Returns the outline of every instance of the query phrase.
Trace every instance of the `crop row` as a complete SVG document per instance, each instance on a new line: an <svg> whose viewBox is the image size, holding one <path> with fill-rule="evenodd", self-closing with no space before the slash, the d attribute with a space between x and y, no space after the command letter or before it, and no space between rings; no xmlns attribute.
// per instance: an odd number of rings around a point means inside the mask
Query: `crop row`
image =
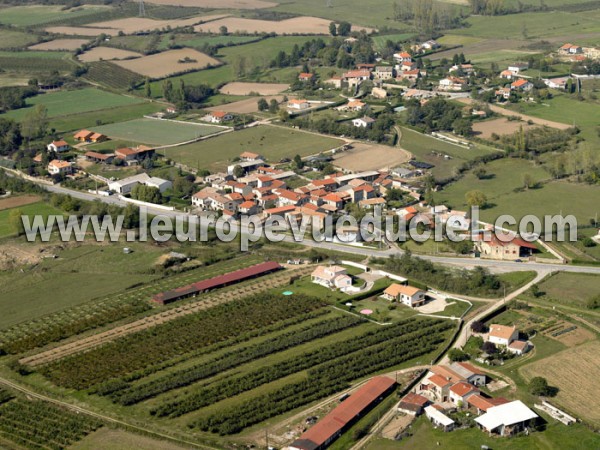
<svg viewBox="0 0 600 450"><path fill-rule="evenodd" d="M109 62L107 61L101 61L97 62L89 63L87 73L85 74L85 78L91 81L116 89L127 89L135 87L143 81L143 77L136 73Z"/></svg>
<svg viewBox="0 0 600 450"><path fill-rule="evenodd" d="M235 406L222 409L218 412L193 422L190 426L222 435L236 433L247 427L311 402L335 393L348 387L351 381L386 369L434 351L445 339L444 331L453 325L447 322L437 330L425 329L413 336L408 341L398 337L387 342L379 344L323 364L309 371L307 379L290 384L266 394L260 395Z"/></svg>
<svg viewBox="0 0 600 450"><path fill-rule="evenodd" d="M175 371L146 383L115 392L111 394L112 400L124 406L131 405L171 390L183 387L260 358L336 333L364 322L361 318L350 316L343 316L323 320L300 329L284 333L271 339L236 350L228 352L218 357L200 364Z"/></svg>
<svg viewBox="0 0 600 450"><path fill-rule="evenodd" d="M5 390L0 388L0 405L9 401L14 398L12 394L9 392Z"/></svg>
<svg viewBox="0 0 600 450"><path fill-rule="evenodd" d="M243 267L254 262L253 258L241 258L236 261L227 261L169 277L128 290L120 294L107 296L29 321L23 322L0 332L0 350L12 354L22 353L66 338L128 317L149 310L150 306L147 301L150 296L157 293L217 275Z"/></svg>
<svg viewBox="0 0 600 450"><path fill-rule="evenodd" d="M116 340L90 351L65 358L49 364L41 369L45 376L59 386L80 390L132 372L162 361L192 352L199 347L208 346L297 315L321 308L323 304L318 298L299 295L292 301L283 300L281 295L265 293L209 308L198 313L187 315Z"/></svg>
<svg viewBox="0 0 600 450"><path fill-rule="evenodd" d="M32 401L21 399L16 399L0 406L0 435L10 441L27 448L63 449L72 445L103 425L99 421L80 415L75 414L41 401Z"/></svg>
<svg viewBox="0 0 600 450"><path fill-rule="evenodd" d="M414 321L386 328L384 333L376 333L370 332L346 342L309 351L272 365L263 367L233 379L226 379L201 389L178 400L164 403L150 412L158 416L177 417L199 409L225 399L256 388L284 377L346 356L356 352L360 352L375 345L386 345L392 341L399 345L405 345L417 339L426 330L433 335L446 328L446 323Z"/></svg>
<svg viewBox="0 0 600 450"><path fill-rule="evenodd" d="M40 72L49 73L53 71L64 72L73 68L75 65L72 61L64 59L40 58L27 58L3 56L4 57L0 57L0 67L5 70L25 71L29 72L33 71Z"/></svg>

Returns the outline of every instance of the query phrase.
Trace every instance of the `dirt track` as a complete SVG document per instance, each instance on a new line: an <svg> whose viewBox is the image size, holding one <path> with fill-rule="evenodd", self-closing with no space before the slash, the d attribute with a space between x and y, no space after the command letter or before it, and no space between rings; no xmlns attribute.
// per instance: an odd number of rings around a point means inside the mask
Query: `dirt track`
<svg viewBox="0 0 600 450"><path fill-rule="evenodd" d="M196 302L184 304L179 307L164 311L106 331L27 357L20 359L20 363L31 367L35 367L55 361L76 353L82 352L107 343L124 336L156 326L186 315L192 314L209 308L258 293L276 287L289 284L291 276L306 275L312 268L308 266L284 271L239 285L232 289L222 290L213 294L203 295Z"/></svg>

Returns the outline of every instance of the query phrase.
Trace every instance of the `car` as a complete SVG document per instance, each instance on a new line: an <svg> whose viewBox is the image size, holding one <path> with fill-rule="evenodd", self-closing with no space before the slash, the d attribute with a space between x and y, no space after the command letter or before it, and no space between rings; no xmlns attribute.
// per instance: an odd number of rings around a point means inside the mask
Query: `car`
<svg viewBox="0 0 600 450"><path fill-rule="evenodd" d="M514 262L520 263L525 262L521 259L516 259Z"/></svg>

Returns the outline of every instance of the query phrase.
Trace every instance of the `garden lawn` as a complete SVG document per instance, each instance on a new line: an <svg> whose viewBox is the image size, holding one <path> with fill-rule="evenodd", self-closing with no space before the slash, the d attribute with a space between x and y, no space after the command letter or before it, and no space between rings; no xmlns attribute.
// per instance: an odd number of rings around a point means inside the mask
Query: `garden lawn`
<svg viewBox="0 0 600 450"><path fill-rule="evenodd" d="M33 97L26 100L28 107L15 110L9 112L4 116L17 120L22 120L25 115L36 105L42 104L46 106L48 110L48 116L50 118L82 113L135 104L143 103L146 101L139 98L116 94L104 91L94 88L86 88L86 89L67 91L62 91L44 94Z"/></svg>
<svg viewBox="0 0 600 450"><path fill-rule="evenodd" d="M94 127L94 131L102 133L106 135L112 139L116 139L154 145L166 145L189 141L224 130L223 128L214 126L191 123L187 123L153 119L142 118L129 121Z"/></svg>
<svg viewBox="0 0 600 450"><path fill-rule="evenodd" d="M170 148L164 152L167 157L190 167L201 168L206 168L210 170L221 170L227 166L233 158L237 157L246 150L258 153L271 162L276 162L285 157L292 158L297 154L304 156L310 155L335 148L342 144L340 140L316 135L287 128L272 126L258 126L225 134L217 137L179 147Z"/></svg>

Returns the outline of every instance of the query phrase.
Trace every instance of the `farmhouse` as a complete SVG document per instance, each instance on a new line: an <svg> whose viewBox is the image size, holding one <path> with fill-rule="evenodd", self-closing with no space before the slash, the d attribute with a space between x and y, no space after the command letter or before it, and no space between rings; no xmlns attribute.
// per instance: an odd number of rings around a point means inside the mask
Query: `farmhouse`
<svg viewBox="0 0 600 450"><path fill-rule="evenodd" d="M350 100L348 103L340 107L340 110L351 111L359 112L365 110L368 106L363 102L359 100Z"/></svg>
<svg viewBox="0 0 600 450"><path fill-rule="evenodd" d="M287 104L288 109L304 110L310 108L310 105L308 101L303 99L290 99Z"/></svg>
<svg viewBox="0 0 600 450"><path fill-rule="evenodd" d="M347 72L343 74L342 79L347 82L350 87L355 87L363 81L369 80L371 77L371 71L363 69L361 70L355 70Z"/></svg>
<svg viewBox="0 0 600 450"><path fill-rule="evenodd" d="M212 123L216 123L219 124L223 122L229 121L233 119L233 115L229 113L222 111L211 111L206 117L205 115L205 120Z"/></svg>
<svg viewBox="0 0 600 450"><path fill-rule="evenodd" d="M510 80L515 75L511 70L507 69L508 70L504 70L500 73L500 77L505 79L509 79Z"/></svg>
<svg viewBox="0 0 600 450"><path fill-rule="evenodd" d="M379 80L388 80L393 78L394 76L394 68L391 66L376 66L374 72L373 71L374 79Z"/></svg>
<svg viewBox="0 0 600 450"><path fill-rule="evenodd" d="M520 258L530 256L537 248L535 244L516 237L506 241L500 239L493 234L489 236L478 235L474 237L474 241L476 252L483 258L490 258L504 260L515 260Z"/></svg>
<svg viewBox="0 0 600 450"><path fill-rule="evenodd" d="M375 121L375 119L368 117L363 117L361 118L354 119L353 118L352 123L354 127L370 128Z"/></svg>
<svg viewBox="0 0 600 450"><path fill-rule="evenodd" d="M566 89L567 82L571 78L567 77L559 77L557 78L547 79L543 79L544 82L547 87L554 89Z"/></svg>
<svg viewBox="0 0 600 450"><path fill-rule="evenodd" d="M57 153L67 151L69 148L69 144L63 140L57 140L59 141L54 141L49 144L48 143L47 150L50 151L55 152Z"/></svg>
<svg viewBox="0 0 600 450"><path fill-rule="evenodd" d="M334 88L339 89L342 87L342 77L336 76L333 77L329 79L324 82L326 84L332 85Z"/></svg>
<svg viewBox="0 0 600 450"><path fill-rule="evenodd" d="M403 61L408 61L408 62L412 61L412 56L407 52L398 52L400 53L395 53L393 56L394 60L400 63L405 62Z"/></svg>
<svg viewBox="0 0 600 450"><path fill-rule="evenodd" d="M423 413L424 408L430 403L429 399L421 395L410 392L402 398L398 405L398 410L407 414L413 415L417 416Z"/></svg>
<svg viewBox="0 0 600 450"><path fill-rule="evenodd" d="M459 91L466 87L467 81L462 78L455 77L451 75L450 77L444 78L439 81L439 90L448 91Z"/></svg>
<svg viewBox="0 0 600 450"><path fill-rule="evenodd" d="M398 77L398 79L403 80L416 80L420 77L420 73L421 73L419 69L410 69L412 70L407 70L400 73Z"/></svg>
<svg viewBox="0 0 600 450"><path fill-rule="evenodd" d="M453 385L449 390L449 398L451 402L457 406L460 406L466 404L467 399L472 395L479 393L479 389L467 382L462 381Z"/></svg>
<svg viewBox="0 0 600 450"><path fill-rule="evenodd" d="M72 173L72 166L69 162L65 161L57 160L53 160L48 164L47 171L52 175L64 175Z"/></svg>
<svg viewBox="0 0 600 450"><path fill-rule="evenodd" d="M457 72L461 73L461 72L468 75L472 74L474 72L474 68L472 64L458 64L451 67L450 66L449 72Z"/></svg>
<svg viewBox="0 0 600 450"><path fill-rule="evenodd" d="M510 402L502 397L495 398L491 398L485 397L480 394L475 394L467 397L467 402L468 406L474 408L478 415L488 411L492 407L501 405Z"/></svg>
<svg viewBox="0 0 600 450"><path fill-rule="evenodd" d="M88 130L81 130L74 135L74 139L80 142L89 142L91 137L94 133Z"/></svg>
<svg viewBox="0 0 600 450"><path fill-rule="evenodd" d="M450 365L450 369L457 374L470 383L476 386L484 386L486 383L486 376L482 371L471 364L464 362L457 362Z"/></svg>
<svg viewBox="0 0 600 450"><path fill-rule="evenodd" d="M440 44L437 41L433 40L429 40L421 44L421 48L425 49L426 50L433 50L439 48L440 48Z"/></svg>
<svg viewBox="0 0 600 450"><path fill-rule="evenodd" d="M383 297L391 301L396 301L411 307L421 306L426 302L425 292L415 287L397 284L398 283L394 283L384 290Z"/></svg>
<svg viewBox="0 0 600 450"><path fill-rule="evenodd" d="M529 68L529 64L526 62L518 62L512 64L508 66L508 70L512 72L512 73L516 75L523 71L527 70Z"/></svg>
<svg viewBox="0 0 600 450"><path fill-rule="evenodd" d="M310 73L300 73L298 77L298 80L304 82L308 82L312 80L314 76L314 74Z"/></svg>
<svg viewBox="0 0 600 450"><path fill-rule="evenodd" d="M579 54L583 53L583 51L582 47L568 43L566 44L565 44L559 48L559 53L564 54L570 55L571 54Z"/></svg>
<svg viewBox="0 0 600 450"><path fill-rule="evenodd" d="M92 151L88 151L84 155L88 161L92 161L98 163L111 163L115 156L114 154L105 154Z"/></svg>
<svg viewBox="0 0 600 450"><path fill-rule="evenodd" d="M382 376L378 376L373 378L352 394L335 408L320 421L305 432L287 448L291 450L320 450L324 449L338 437L360 417L370 410L393 390L396 383L392 379Z"/></svg>
<svg viewBox="0 0 600 450"><path fill-rule="evenodd" d="M507 350L512 353L520 356L526 353L530 350L531 347L528 341L520 340L514 340L507 346Z"/></svg>
<svg viewBox="0 0 600 450"><path fill-rule="evenodd" d="M227 286L274 272L283 268L277 262L269 261L222 275L168 291L157 294L153 296L152 300L161 305L165 305L181 299L191 297L215 289Z"/></svg>
<svg viewBox="0 0 600 450"><path fill-rule="evenodd" d="M224 195L224 192L214 188L208 187L192 195L192 205L206 210L213 210L217 211L230 210L236 211L236 204L234 200Z"/></svg>
<svg viewBox="0 0 600 450"><path fill-rule="evenodd" d="M495 95L496 97L500 97L506 100L510 98L511 93L511 89L507 87L503 87L495 91Z"/></svg>
<svg viewBox="0 0 600 450"><path fill-rule="evenodd" d="M146 158L152 157L156 151L151 148L146 146L140 145L139 147L133 148L126 147L115 150L115 156L118 158L123 160L128 163L134 163Z"/></svg>
<svg viewBox="0 0 600 450"><path fill-rule="evenodd" d="M519 333L515 325L511 327L503 325L495 324L491 324L489 328L489 332L488 341L493 343L497 345L508 347L512 342L518 338Z"/></svg>
<svg viewBox="0 0 600 450"><path fill-rule="evenodd" d="M259 167L263 166L265 162L261 159L256 159L254 160L247 160L233 164L228 166L227 171L228 175L233 175L236 166L240 166L247 173L255 170Z"/></svg>
<svg viewBox="0 0 600 450"><path fill-rule="evenodd" d="M475 418L475 422L484 430L491 434L498 434L501 436L509 436L525 430L532 420L538 418L538 415L535 413L519 400L490 408L481 417Z"/></svg>
<svg viewBox="0 0 600 450"><path fill-rule="evenodd" d="M511 89L513 90L528 91L532 89L534 85L530 82L524 79L520 79L511 83Z"/></svg>
<svg viewBox="0 0 600 450"><path fill-rule="evenodd" d="M347 274L346 269L340 266L319 266L311 273L311 279L313 283L321 285L325 287L333 289L337 288L342 289L352 286L352 278Z"/></svg>

